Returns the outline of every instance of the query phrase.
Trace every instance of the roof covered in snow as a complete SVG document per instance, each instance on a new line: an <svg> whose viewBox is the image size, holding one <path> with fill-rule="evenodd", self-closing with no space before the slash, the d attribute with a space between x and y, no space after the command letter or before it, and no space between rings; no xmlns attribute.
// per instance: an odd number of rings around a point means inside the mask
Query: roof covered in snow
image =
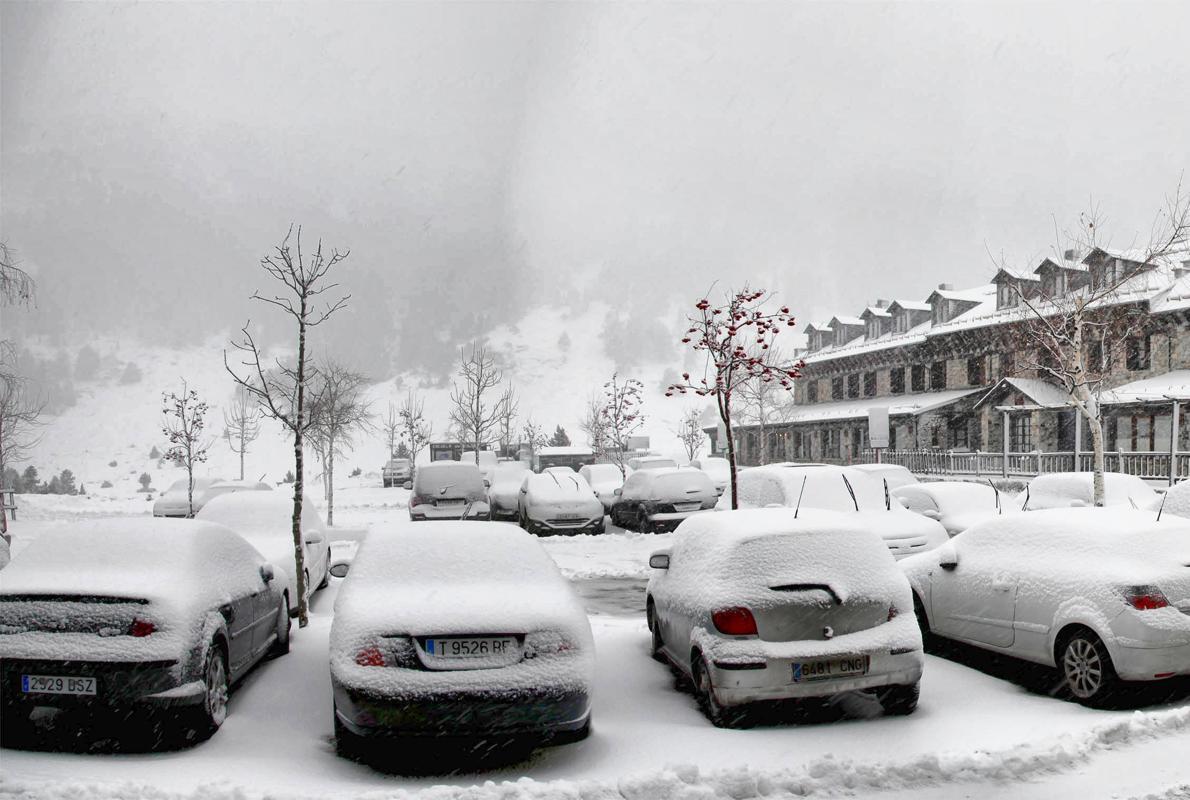
<svg viewBox="0 0 1190 800"><path fill-rule="evenodd" d="M888 407L890 416L907 415L917 415L940 408L979 391L979 389L961 389L907 395L866 398L799 406L795 407L789 416L788 422L797 423L866 418L870 408Z"/></svg>
<svg viewBox="0 0 1190 800"><path fill-rule="evenodd" d="M1101 393L1101 403L1107 405L1140 404L1167 401L1173 399L1190 400L1190 370L1176 370L1161 375L1140 379Z"/></svg>
<svg viewBox="0 0 1190 800"><path fill-rule="evenodd" d="M1001 379L995 386L976 402L975 407L981 406L1000 397L1006 389L1015 389L1025 395L1035 405L1042 408L1062 408L1067 407L1071 404L1069 396L1061 389L1046 381L1039 379L1010 377Z"/></svg>

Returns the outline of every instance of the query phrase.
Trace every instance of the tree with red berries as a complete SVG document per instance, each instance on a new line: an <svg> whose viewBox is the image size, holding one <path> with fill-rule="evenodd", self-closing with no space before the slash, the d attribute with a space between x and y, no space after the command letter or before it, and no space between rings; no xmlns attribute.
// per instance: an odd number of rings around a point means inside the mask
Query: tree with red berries
<svg viewBox="0 0 1190 800"><path fill-rule="evenodd" d="M774 383L787 392L793 390L793 381L800 376L803 362L781 363L774 347L781 331L797 324L787 305L775 311L766 308L772 297L770 292L745 288L729 294L724 305L713 308L705 296L695 306L699 314L688 318L691 324L681 342L707 354L703 377L697 381L688 373L683 373L681 382L667 387L666 396L684 395L691 392L701 397L714 396L719 415L724 425L729 467L732 509L738 508L736 455L732 425L732 404L738 389L749 382Z"/></svg>

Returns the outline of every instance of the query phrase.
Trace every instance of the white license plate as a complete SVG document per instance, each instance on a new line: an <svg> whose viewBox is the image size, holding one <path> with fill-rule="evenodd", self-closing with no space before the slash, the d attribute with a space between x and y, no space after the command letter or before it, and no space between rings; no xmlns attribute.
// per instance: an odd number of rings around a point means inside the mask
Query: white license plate
<svg viewBox="0 0 1190 800"><path fill-rule="evenodd" d="M870 656L847 656L821 660L794 662L792 666L792 676L793 682L806 682L858 676L862 676L868 672L870 663Z"/></svg>
<svg viewBox="0 0 1190 800"><path fill-rule="evenodd" d="M438 500L436 504L439 506L460 506L464 504L464 500L460 499L441 499L443 500Z"/></svg>
<svg viewBox="0 0 1190 800"><path fill-rule="evenodd" d="M91 677L59 676L21 675L22 692L28 694L97 695L96 679Z"/></svg>
<svg viewBox="0 0 1190 800"><path fill-rule="evenodd" d="M506 657L514 651L518 641L513 637L463 637L461 638L430 638L425 640L425 650L427 654L441 658L495 658Z"/></svg>
<svg viewBox="0 0 1190 800"><path fill-rule="evenodd" d="M558 519L571 520L578 520L584 518L582 514L576 513L559 513L557 516Z"/></svg>
<svg viewBox="0 0 1190 800"><path fill-rule="evenodd" d="M701 502L688 502L686 503L675 503L675 510L681 512L697 510L701 507Z"/></svg>

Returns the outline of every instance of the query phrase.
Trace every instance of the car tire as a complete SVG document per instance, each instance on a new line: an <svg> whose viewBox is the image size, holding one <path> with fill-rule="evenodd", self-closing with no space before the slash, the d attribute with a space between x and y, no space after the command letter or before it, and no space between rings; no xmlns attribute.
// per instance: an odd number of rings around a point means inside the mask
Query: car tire
<svg viewBox="0 0 1190 800"><path fill-rule="evenodd" d="M34 738L35 726L30 717L29 712L14 708L9 708L0 718L0 745L6 748L18 748L26 745Z"/></svg>
<svg viewBox="0 0 1190 800"><path fill-rule="evenodd" d="M721 706L716 699L707 664L701 655L697 655L693 660L692 673L694 688L699 705L704 714L715 727L724 728L738 727L740 717L739 712Z"/></svg>
<svg viewBox="0 0 1190 800"><path fill-rule="evenodd" d="M920 693L920 680L910 685L890 685L877 690L876 695L885 715L896 716L904 716L913 713L917 707Z"/></svg>
<svg viewBox="0 0 1190 800"><path fill-rule="evenodd" d="M600 521L593 530L593 534L598 535L604 534L606 531L605 523L602 521Z"/></svg>
<svg viewBox="0 0 1190 800"><path fill-rule="evenodd" d="M933 637L924 604L915 591L913 597L913 607L914 613L922 638L923 646L927 646L932 641Z"/></svg>
<svg viewBox="0 0 1190 800"><path fill-rule="evenodd" d="M203 697L201 703L194 707L189 726L199 741L209 738L223 723L227 715L227 707L230 685L226 653L219 639L210 642L204 664L202 680L203 688Z"/></svg>
<svg viewBox="0 0 1190 800"><path fill-rule="evenodd" d="M668 659L665 656L663 650L664 645L656 615L655 606L651 598L648 602L646 616L651 639L650 646L650 656L655 660L662 663L667 663Z"/></svg>
<svg viewBox="0 0 1190 800"><path fill-rule="evenodd" d="M362 753L362 740L343 725L339 718L336 706L333 710L333 724L336 752L339 756L353 760L360 760Z"/></svg>
<svg viewBox="0 0 1190 800"><path fill-rule="evenodd" d="M584 740L589 737L591 729L591 717L589 713L587 718L583 725L578 729L573 731L566 731L555 734L548 743L551 745L564 745L576 743Z"/></svg>
<svg viewBox="0 0 1190 800"><path fill-rule="evenodd" d="M1058 650L1058 666L1062 674L1066 689L1077 702L1090 707L1101 707L1110 701L1118 687L1119 680L1106 647L1097 635L1086 629L1078 629L1064 639Z"/></svg>
<svg viewBox="0 0 1190 800"><path fill-rule="evenodd" d="M276 634L276 638L269 651L269 656L274 659L290 652L290 640L292 621L288 596L283 594L278 611L279 616Z"/></svg>

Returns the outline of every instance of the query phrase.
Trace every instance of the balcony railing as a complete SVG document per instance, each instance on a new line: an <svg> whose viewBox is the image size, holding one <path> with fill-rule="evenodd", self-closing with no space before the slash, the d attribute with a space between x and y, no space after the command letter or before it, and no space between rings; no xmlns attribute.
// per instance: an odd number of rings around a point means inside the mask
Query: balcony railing
<svg viewBox="0 0 1190 800"><path fill-rule="evenodd" d="M901 465L920 475L999 476L1035 476L1043 473L1077 471L1091 471L1093 466L1093 453L1079 452L1077 467L1074 452L1046 452L1008 453L1006 458L1002 452L961 452L934 450L883 450L880 455L882 462ZM1124 473L1151 480L1178 480L1190 478L1190 452L1179 452L1174 456L1171 470L1171 453L1137 452L1107 452L1105 456L1105 471ZM862 460L869 463L876 461L876 452L870 449L862 451Z"/></svg>

